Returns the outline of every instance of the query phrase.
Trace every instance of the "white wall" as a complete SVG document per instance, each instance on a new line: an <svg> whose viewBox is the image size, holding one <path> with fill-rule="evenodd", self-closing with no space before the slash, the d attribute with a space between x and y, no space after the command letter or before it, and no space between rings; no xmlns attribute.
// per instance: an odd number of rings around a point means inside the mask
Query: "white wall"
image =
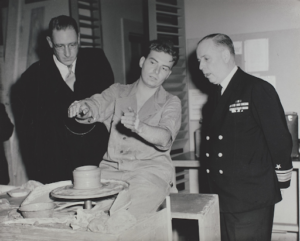
<svg viewBox="0 0 300 241"><path fill-rule="evenodd" d="M250 33L255 32L274 31L278 30L298 28L300 27L300 1L296 0L185 0L186 30L186 39L203 37L209 34L219 32L229 34Z"/></svg>
<svg viewBox="0 0 300 241"><path fill-rule="evenodd" d="M139 0L101 0L101 6L103 42L103 48L106 55L110 63L113 70L115 81L119 83L124 83L125 81L122 64L122 49L121 42L122 44L121 27L121 18L128 19L136 21L143 23L143 6L142 8L143 1Z"/></svg>
<svg viewBox="0 0 300 241"><path fill-rule="evenodd" d="M295 30L295 36L299 38L300 22L300 1L296 0L197 0L185 0L186 32L187 43L195 43L203 37L212 33L224 33L230 36L234 36L264 32L275 32L285 30ZM300 116L300 51L299 44L290 46L300 41L300 37L298 40L293 39L287 40L281 44L282 48L288 47L288 51L280 50L283 54L274 59L270 60L270 64L276 60L276 70L274 70L274 65L270 67L269 75L276 75L277 90L285 111L292 111L297 112ZM190 136L191 150L193 150L193 133L200 125L195 121L190 121ZM188 56L194 50L191 46L187 51ZM195 87L190 81L190 89ZM287 68L292 68L293 71L287 71ZM291 54L291 48L294 50ZM293 58L288 56L294 56Z"/></svg>

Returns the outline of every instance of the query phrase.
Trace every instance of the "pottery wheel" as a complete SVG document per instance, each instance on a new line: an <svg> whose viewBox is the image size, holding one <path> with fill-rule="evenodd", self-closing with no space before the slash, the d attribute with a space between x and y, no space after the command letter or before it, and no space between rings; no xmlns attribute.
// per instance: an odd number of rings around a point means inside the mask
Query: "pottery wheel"
<svg viewBox="0 0 300 241"><path fill-rule="evenodd" d="M103 197L113 195L118 193L123 190L128 188L129 184L125 182L121 181L113 180L107 180L101 179L101 187L92 189L75 189L74 190L73 185L69 185L57 188L51 191L51 194L53 197L65 199L87 199Z"/></svg>

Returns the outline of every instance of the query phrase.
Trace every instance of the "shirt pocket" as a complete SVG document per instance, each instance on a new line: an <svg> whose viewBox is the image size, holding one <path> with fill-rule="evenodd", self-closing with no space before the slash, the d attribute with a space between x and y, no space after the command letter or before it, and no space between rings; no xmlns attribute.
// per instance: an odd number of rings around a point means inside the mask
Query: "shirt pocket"
<svg viewBox="0 0 300 241"><path fill-rule="evenodd" d="M154 126L158 126L161 119L161 114L162 113L158 112L157 113L150 115L145 118L144 118L143 122L149 125Z"/></svg>

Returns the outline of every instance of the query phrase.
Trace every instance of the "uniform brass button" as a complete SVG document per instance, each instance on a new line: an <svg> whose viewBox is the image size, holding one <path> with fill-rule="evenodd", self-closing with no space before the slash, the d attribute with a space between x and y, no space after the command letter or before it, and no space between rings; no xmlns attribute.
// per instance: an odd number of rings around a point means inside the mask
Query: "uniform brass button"
<svg viewBox="0 0 300 241"><path fill-rule="evenodd" d="M206 156L209 157L209 153L206 153Z"/></svg>
<svg viewBox="0 0 300 241"><path fill-rule="evenodd" d="M222 134L221 136L220 134L218 138L220 139L218 140L220 140L224 139L223 138Z"/></svg>
<svg viewBox="0 0 300 241"><path fill-rule="evenodd" d="M206 139L209 140L211 138L208 136L206 136Z"/></svg>
<svg viewBox="0 0 300 241"><path fill-rule="evenodd" d="M218 156L221 157L224 155L221 153L219 153Z"/></svg>
<svg viewBox="0 0 300 241"><path fill-rule="evenodd" d="M205 171L208 173L210 173L210 170L208 169Z"/></svg>
<svg viewBox="0 0 300 241"><path fill-rule="evenodd" d="M222 174L223 174L223 170L219 170L219 173Z"/></svg>

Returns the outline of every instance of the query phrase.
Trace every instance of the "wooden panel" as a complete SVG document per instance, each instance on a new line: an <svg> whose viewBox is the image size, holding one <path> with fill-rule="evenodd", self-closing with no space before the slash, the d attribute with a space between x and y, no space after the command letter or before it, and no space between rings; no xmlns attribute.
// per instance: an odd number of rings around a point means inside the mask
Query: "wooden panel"
<svg viewBox="0 0 300 241"><path fill-rule="evenodd" d="M68 229L48 228L32 226L2 225L0 223L0 240L4 240L23 241L27 240L46 241L75 241L84 241L88 240L93 241L103 240L108 241L119 241L128 240L132 241L149 240L170 240L168 237L171 227L171 220L169 216L166 208L162 210L141 220L135 225L131 228L117 235L96 233L90 232L80 231L76 231Z"/></svg>
<svg viewBox="0 0 300 241"><path fill-rule="evenodd" d="M213 194L170 194L171 204L171 214L172 218L185 219L189 219L198 220L199 234L199 240L212 240L216 241L220 240L220 224L219 207L219 203L218 196Z"/></svg>
<svg viewBox="0 0 300 241"><path fill-rule="evenodd" d="M2 102L6 103L10 103L9 98L9 89L16 81L19 77L23 69L20 67L21 55L23 39L23 34L20 30L22 25L24 25L24 21L22 18L22 13L23 5L22 0L17 0L15 1L9 1L8 12L7 27L6 38L5 53L4 72L2 76L4 81L2 83ZM20 185L26 182L27 178L24 165L21 157L16 133L14 132L12 136L9 141L5 142L6 148L6 155L9 167L10 184L15 185ZM11 112L11 108L10 104L6 106L6 111L14 124L13 116Z"/></svg>
<svg viewBox="0 0 300 241"><path fill-rule="evenodd" d="M70 13L71 17L75 19L77 22L78 27L79 25L79 16L78 5L78 1L76 0L72 0L68 1L70 2Z"/></svg>
<svg viewBox="0 0 300 241"><path fill-rule="evenodd" d="M81 0L70 0L70 12L72 17L77 21L81 35L81 47L87 47L98 48L102 47L102 26L100 10L100 4L98 0L91 1Z"/></svg>
<svg viewBox="0 0 300 241"><path fill-rule="evenodd" d="M172 160L174 168L175 166L176 172L176 182L177 188L179 191L179 193L199 193L199 174L198 170L200 166L200 162L193 151L192 152L182 153L183 154L172 155ZM178 178L178 176L183 176L181 179Z"/></svg>
<svg viewBox="0 0 300 241"><path fill-rule="evenodd" d="M39 59L38 55L36 51L38 39L39 34L40 34L43 29L45 7L43 6L44 7L35 8L31 10L30 30L27 59L27 68L35 62L39 60Z"/></svg>

